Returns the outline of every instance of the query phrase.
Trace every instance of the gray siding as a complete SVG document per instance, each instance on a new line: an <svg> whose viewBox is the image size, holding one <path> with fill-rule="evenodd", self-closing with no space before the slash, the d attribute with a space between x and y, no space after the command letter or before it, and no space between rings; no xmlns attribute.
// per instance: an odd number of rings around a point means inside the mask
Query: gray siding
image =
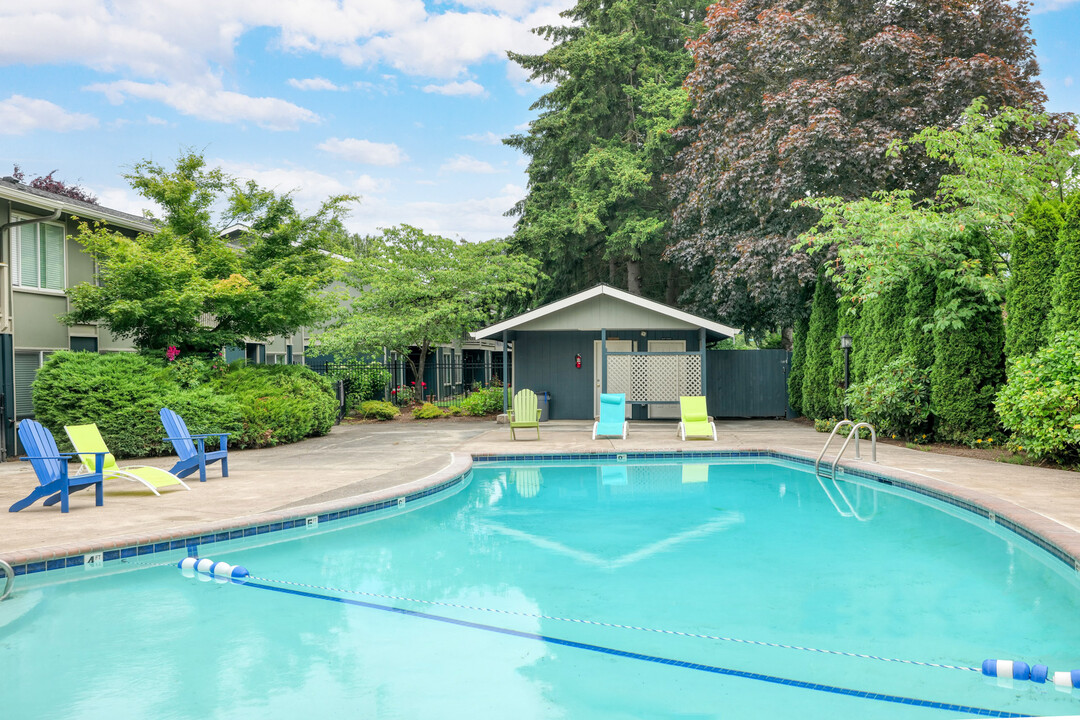
<svg viewBox="0 0 1080 720"><path fill-rule="evenodd" d="M516 377L515 390L526 388L551 393L549 419L593 419L594 361L594 341L600 340L602 333L594 331L515 331L510 333L510 340L514 342L514 358ZM637 350L645 351L649 340L670 339L685 340L688 352L698 351L698 331L674 330L643 331L609 330L609 339L635 340ZM646 407L634 406L633 419L647 419ZM582 358L582 367L578 370L574 365L575 356L579 352Z"/></svg>

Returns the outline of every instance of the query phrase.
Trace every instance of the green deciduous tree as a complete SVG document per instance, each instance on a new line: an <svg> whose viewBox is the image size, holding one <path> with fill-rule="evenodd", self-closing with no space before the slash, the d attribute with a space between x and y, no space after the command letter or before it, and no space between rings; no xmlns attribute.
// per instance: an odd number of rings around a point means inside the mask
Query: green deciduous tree
<svg viewBox="0 0 1080 720"><path fill-rule="evenodd" d="M803 378L802 411L806 416L816 419L836 417L841 413L839 389L833 376L832 349L837 342L838 311L835 289L829 279L820 275L814 293L806 344L806 359Z"/></svg>
<svg viewBox="0 0 1080 720"><path fill-rule="evenodd" d="M918 154L948 165L955 171L941 177L939 190L934 199L920 202L910 189L876 193L853 202L840 197L814 198L797 203L823 212L815 228L802 235L797 246L810 252L836 251L841 262L828 265L845 296L870 300L919 271L948 274L951 282L970 291L963 294L964 302L935 305L934 323L942 327L968 320L983 307L998 304L1003 300L1011 244L1018 233L1029 232L1019 220L1033 198L1059 199L1080 172L1080 144L1075 131L1059 118L1006 107L993 117L986 113L986 105L979 100L966 110L961 124L948 128L929 127L912 138L911 145L923 148ZM966 244L972 236L970 230L977 230L980 241L989 245L990 254L984 260ZM905 154L905 147L897 145L895 154Z"/></svg>
<svg viewBox="0 0 1080 720"><path fill-rule="evenodd" d="M329 236L344 233L341 221L351 197L330 198L313 216L297 212L290 197L263 190L251 183L242 186L218 169L208 169L200 155L188 152L172 171L144 160L126 177L142 195L164 209L160 231L131 238L99 226L81 225L77 239L98 262L98 284L82 283L68 290L72 310L61 318L68 324L97 322L146 351L162 351L172 344L182 352L213 353L226 346L242 346L246 340L289 334L327 319L338 301L321 291L333 280L335 261L320 249ZM229 244L217 231L218 226L244 222L248 228ZM228 206L222 222L215 225L212 210L219 202Z"/></svg>
<svg viewBox="0 0 1080 720"><path fill-rule="evenodd" d="M669 131L686 120L690 106L681 85L692 62L684 41L700 32L706 3L701 0L616 0L612 3L581 0L562 14L568 25L539 27L535 31L556 44L541 56L509 53L509 57L531 73L532 79L555 84L532 108L542 111L527 133L505 141L530 157L528 195L511 211L518 217L512 247L540 259L546 278L538 286L536 298L545 302L582 289L600 280L624 285L630 292L673 301L676 288L674 268L662 261L671 208L661 177L670 168L676 145Z"/></svg>
<svg viewBox="0 0 1080 720"><path fill-rule="evenodd" d="M318 352L353 358L359 353L380 352L384 347L408 359L415 377L422 380L428 350L436 345L450 343L498 319L498 314L508 300L529 293L535 285L537 261L508 251L506 242L460 243L405 225L385 229L365 243L366 252L349 265L344 280L358 292L349 312L313 342ZM411 348L419 348L419 363L411 359Z"/></svg>
<svg viewBox="0 0 1080 720"><path fill-rule="evenodd" d="M695 64L685 83L693 104L693 121L679 136L687 141L673 184L675 245L670 254L686 267L706 266L727 321L744 327L773 326L802 311L798 287L813 280L813 266L803 254L789 253L793 240L817 221L817 213L808 207L791 205L808 194L853 200L879 190L907 190L918 200L933 194L942 165L919 153L888 155L889 145L932 125L950 126L976 97L986 96L990 106L1040 104L1044 101L1027 20L1027 4L1007 0L905 1L860 0L839 3L832 0L721 0L709 8L706 33L691 44Z"/></svg>
<svg viewBox="0 0 1080 720"><path fill-rule="evenodd" d="M1062 227L1058 237L1057 250L1057 268L1053 278L1053 287L1051 325L1054 334L1080 330L1080 192L1069 201L1064 210Z"/></svg>
<svg viewBox="0 0 1080 720"><path fill-rule="evenodd" d="M1049 336L1049 321L1052 305L1052 293L1047 293L1047 282L1055 275L1057 241L1062 228L1062 220L1058 202L1033 198L1021 219L1021 228L1013 237L1010 253L1011 276L1008 282L1006 292L1007 321L1006 326L1006 356L1011 357L1031 353L1047 343Z"/></svg>

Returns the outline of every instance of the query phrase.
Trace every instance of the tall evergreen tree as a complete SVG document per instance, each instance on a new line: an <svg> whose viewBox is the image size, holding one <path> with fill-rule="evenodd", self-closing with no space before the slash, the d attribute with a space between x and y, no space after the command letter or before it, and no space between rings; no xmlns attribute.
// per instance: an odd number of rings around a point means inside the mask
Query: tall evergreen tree
<svg viewBox="0 0 1080 720"><path fill-rule="evenodd" d="M984 298L974 296L970 290L957 286L947 274L938 277L935 304L939 307L960 303L972 306L975 311L958 327L936 325L933 333L935 353L931 374L931 406L937 420L936 433L939 438L948 442L968 443L993 436L999 426L993 404L998 388L1005 378L1004 355L1004 326L1000 308L986 305ZM985 265L991 262L988 243L983 238L974 237L971 252Z"/></svg>
<svg viewBox="0 0 1080 720"><path fill-rule="evenodd" d="M1022 232L1016 234L1011 245L1010 260L1011 277L1006 288L1006 305L1007 313L1005 353L1007 357L1031 354L1049 341L1049 321L1052 305L1051 293L1047 293L1047 280L1054 277L1057 263L1055 255L1058 237L1061 232L1063 222L1058 203L1034 198L1021 218L1021 223L1029 229L1030 234Z"/></svg>
<svg viewBox="0 0 1080 720"><path fill-rule="evenodd" d="M798 414L804 414L802 405L808 331L809 327L809 318L801 317L796 320L794 329L791 367L788 378L788 389L789 405Z"/></svg>
<svg viewBox="0 0 1080 720"><path fill-rule="evenodd" d="M1054 334L1070 331L1080 330L1080 194L1075 194L1065 206L1062 228L1058 237L1057 250L1057 268L1053 278L1053 287L1051 327Z"/></svg>
<svg viewBox="0 0 1080 720"><path fill-rule="evenodd" d="M831 283L824 275L820 275L815 288L806 343L806 358L803 382L802 411L806 416L816 419L840 416L841 410L839 396L833 371L832 350L837 341L838 313L836 293Z"/></svg>
<svg viewBox="0 0 1080 720"><path fill-rule="evenodd" d="M1040 107L1044 100L1027 19L1028 3L1008 0L956 0L952 2L868 0L722 0L709 8L706 33L691 44L695 64L685 83L693 104L693 122L679 133L688 143L680 152L673 182L673 257L687 268L706 267L726 320L743 328L789 321L802 309L795 299L800 286L813 281L814 269L805 255L788 252L795 239L815 223L819 214L807 207L792 208L792 203L807 196L837 196L851 201L877 190L911 189L918 199L932 196L944 165L928 161L925 153L886 154L892 142L906 140L928 125L951 126L974 99L985 96L989 107L1018 106Z"/></svg>
<svg viewBox="0 0 1080 720"><path fill-rule="evenodd" d="M542 112L527 132L504 141L530 157L528 195L511 210L518 218L512 244L515 249L541 260L545 278L537 288L537 301L551 300L602 280L625 287L631 292L674 302L678 288L676 268L662 260L671 209L661 176L670 169L676 146L670 131L688 119L689 103L682 85L692 61L684 42L700 33L707 3L703 0L617 1L582 0L562 14L568 25L538 27L535 32L556 43L543 55L509 53L509 57L531 73L531 78L556 85L532 106Z"/></svg>
<svg viewBox="0 0 1080 720"><path fill-rule="evenodd" d="M933 319L937 285L936 274L926 269L917 270L908 280L906 288L906 300L903 325L902 352L912 357L915 361L916 367L929 370L933 365L935 356L934 335L926 326L932 323Z"/></svg>
<svg viewBox="0 0 1080 720"><path fill-rule="evenodd" d="M862 305L853 353L853 375L857 382L861 382L873 376L901 354L905 328L904 324L907 299L907 284L898 284Z"/></svg>

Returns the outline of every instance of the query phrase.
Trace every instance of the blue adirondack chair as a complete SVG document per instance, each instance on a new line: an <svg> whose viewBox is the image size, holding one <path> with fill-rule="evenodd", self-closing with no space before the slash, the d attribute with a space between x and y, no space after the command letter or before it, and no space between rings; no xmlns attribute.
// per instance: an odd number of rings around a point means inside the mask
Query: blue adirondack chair
<svg viewBox="0 0 1080 720"><path fill-rule="evenodd" d="M39 484L27 497L11 505L8 512L17 512L29 506L41 498L47 498L43 505L50 506L60 501L63 514L69 512L69 493L91 486L96 486L96 506L103 506L103 477L101 472L85 474L72 477L68 473L68 458L76 457L75 454L63 454L59 452L53 436L49 430L34 420L27 419L21 421L18 426L19 440L27 454L21 460L30 461L38 478ZM105 452L95 453L97 468L103 467Z"/></svg>
<svg viewBox="0 0 1080 720"><path fill-rule="evenodd" d="M183 419L169 408L162 408L159 413L168 437L164 438L172 443L179 460L169 471L180 478L188 476L197 469L199 473L200 482L206 482L206 465L221 460L222 477L228 477L228 459L227 440L229 433L217 433L194 435L190 433ZM205 439L219 437L219 450L207 452L205 446Z"/></svg>

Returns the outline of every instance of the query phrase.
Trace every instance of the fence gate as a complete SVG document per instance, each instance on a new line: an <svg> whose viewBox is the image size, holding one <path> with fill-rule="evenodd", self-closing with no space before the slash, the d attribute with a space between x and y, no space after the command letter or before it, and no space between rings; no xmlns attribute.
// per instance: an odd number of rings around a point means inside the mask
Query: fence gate
<svg viewBox="0 0 1080 720"><path fill-rule="evenodd" d="M706 356L707 370L707 400L710 413L717 417L765 418L790 416L787 398L787 376L790 365L791 352L782 350L708 350Z"/></svg>

